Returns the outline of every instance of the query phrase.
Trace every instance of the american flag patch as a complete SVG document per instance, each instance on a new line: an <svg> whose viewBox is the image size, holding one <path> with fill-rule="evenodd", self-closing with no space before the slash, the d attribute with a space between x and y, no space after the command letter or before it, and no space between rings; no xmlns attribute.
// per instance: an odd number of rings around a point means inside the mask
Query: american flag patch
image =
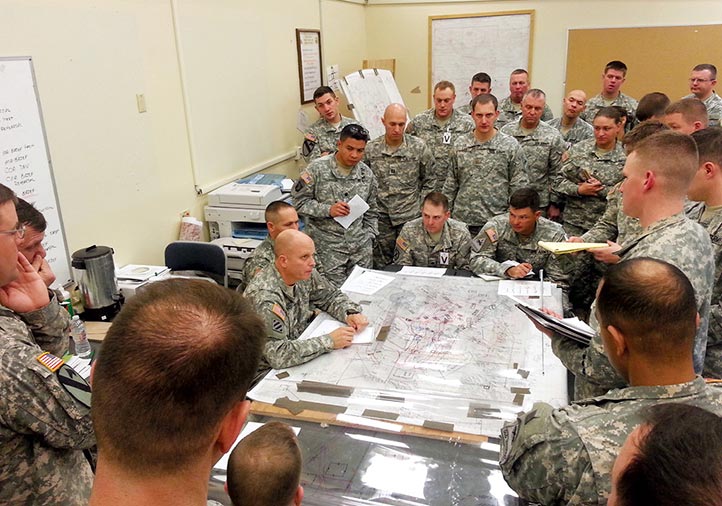
<svg viewBox="0 0 722 506"><path fill-rule="evenodd" d="M300 179L304 181L307 184L311 184L312 182L312 177L310 173L306 171L305 171L299 175Z"/></svg>
<svg viewBox="0 0 722 506"><path fill-rule="evenodd" d="M64 363L62 359L57 357L53 355L48 352L45 352L37 357L36 356L36 360L45 367L52 372L57 371Z"/></svg>
<svg viewBox="0 0 722 506"><path fill-rule="evenodd" d="M278 303L274 304L272 308L272 312L278 316L283 320L285 321L286 317L286 315L284 311Z"/></svg>

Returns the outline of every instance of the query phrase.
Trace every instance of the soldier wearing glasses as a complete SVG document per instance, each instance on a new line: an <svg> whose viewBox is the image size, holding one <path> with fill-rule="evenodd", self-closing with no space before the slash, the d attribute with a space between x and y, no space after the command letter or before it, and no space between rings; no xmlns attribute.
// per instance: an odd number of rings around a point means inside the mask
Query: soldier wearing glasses
<svg viewBox="0 0 722 506"><path fill-rule="evenodd" d="M703 102L707 109L709 121L709 126L719 126L722 113L722 98L716 93L714 89L717 83L717 68L711 64L699 64L694 67L689 78L690 94L686 98L696 98Z"/></svg>

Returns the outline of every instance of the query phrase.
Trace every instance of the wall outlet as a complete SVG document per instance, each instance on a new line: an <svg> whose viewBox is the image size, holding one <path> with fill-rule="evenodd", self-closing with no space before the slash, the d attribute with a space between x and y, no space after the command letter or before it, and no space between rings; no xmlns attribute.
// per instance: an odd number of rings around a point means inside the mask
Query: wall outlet
<svg viewBox="0 0 722 506"><path fill-rule="evenodd" d="M294 158L296 162L297 161L301 160L302 154L302 149L299 145L296 149L296 153Z"/></svg>

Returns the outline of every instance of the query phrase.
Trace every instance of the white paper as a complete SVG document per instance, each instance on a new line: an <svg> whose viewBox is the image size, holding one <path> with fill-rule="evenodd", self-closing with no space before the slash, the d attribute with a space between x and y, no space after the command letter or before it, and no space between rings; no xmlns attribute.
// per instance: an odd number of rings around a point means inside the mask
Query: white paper
<svg viewBox="0 0 722 506"><path fill-rule="evenodd" d="M240 441L253 432L264 425L264 424L256 422L247 422L238 437L229 451L221 457L217 463L213 467L220 470L227 470L230 453L233 451ZM300 432L300 428L291 426L292 429L297 437Z"/></svg>
<svg viewBox="0 0 722 506"><path fill-rule="evenodd" d="M299 338L299 340L304 339L309 339L313 337L318 337L327 334L339 328L347 326L347 324L333 319L325 320L319 325L314 330L309 336ZM374 333L374 327L368 326L359 333L355 333L352 344L369 344L373 342L375 338Z"/></svg>
<svg viewBox="0 0 722 506"><path fill-rule="evenodd" d="M438 278L443 276L446 272L446 268L421 267L411 266L405 266L398 272L402 275L413 276Z"/></svg>
<svg viewBox="0 0 722 506"><path fill-rule="evenodd" d="M541 281L500 280L498 288L498 294L501 295L524 296L541 296ZM544 296L551 296L552 283L544 282Z"/></svg>
<svg viewBox="0 0 722 506"><path fill-rule="evenodd" d="M503 278L497 276L482 274L478 276L485 281L495 281L503 279Z"/></svg>
<svg viewBox="0 0 722 506"><path fill-rule="evenodd" d="M372 295L393 281L395 277L367 271L348 282L343 285L344 292L345 291L353 292L365 295Z"/></svg>
<svg viewBox="0 0 722 506"><path fill-rule="evenodd" d="M564 318L563 321L569 325L582 331L587 332L595 333L594 329L591 328L588 324L576 317L571 317L569 318Z"/></svg>
<svg viewBox="0 0 722 506"><path fill-rule="evenodd" d="M334 219L345 228L348 229L355 220L360 217L369 209L369 205L360 197L356 194L348 203L350 210L349 215L336 217Z"/></svg>
<svg viewBox="0 0 722 506"><path fill-rule="evenodd" d="M307 130L311 123L307 114L303 109L299 109L297 116L297 128L301 133L305 134L306 130Z"/></svg>
<svg viewBox="0 0 722 506"><path fill-rule="evenodd" d="M87 381L90 377L91 371L91 358L83 359L78 356L74 355L68 359L66 363L71 367L82 377Z"/></svg>

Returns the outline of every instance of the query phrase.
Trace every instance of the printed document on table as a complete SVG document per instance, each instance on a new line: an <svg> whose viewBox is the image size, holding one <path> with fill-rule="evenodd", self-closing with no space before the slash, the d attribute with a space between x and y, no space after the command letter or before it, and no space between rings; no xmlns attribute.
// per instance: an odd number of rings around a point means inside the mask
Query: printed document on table
<svg viewBox="0 0 722 506"><path fill-rule="evenodd" d="M541 281L505 280L499 281L498 291L498 295L524 296L541 296ZM551 296L552 283L544 282L544 296Z"/></svg>
<svg viewBox="0 0 722 506"><path fill-rule="evenodd" d="M399 274L403 275L425 277L430 277L439 278L443 276L446 272L446 268L423 267L409 266L404 266L399 272Z"/></svg>
<svg viewBox="0 0 722 506"><path fill-rule="evenodd" d="M343 291L347 291L367 295L372 295L393 281L395 277L368 271L366 271L356 277L352 280L347 281L342 287Z"/></svg>
<svg viewBox="0 0 722 506"><path fill-rule="evenodd" d="M328 334L341 327L347 326L347 324L338 321L334 319L329 319L324 321L314 329L311 335L298 339L308 339ZM371 344L374 340L374 328L368 325L364 330L359 333L355 333L352 344Z"/></svg>
<svg viewBox="0 0 722 506"><path fill-rule="evenodd" d="M349 215L336 217L334 219L345 228L348 229L351 224L358 218L362 216L370 207L362 198L356 195L347 203L351 209Z"/></svg>
<svg viewBox="0 0 722 506"><path fill-rule="evenodd" d="M232 452L241 440L264 425L261 423L248 421L229 451L223 455L213 467L220 470L227 470L230 453ZM300 428L291 426L292 429L297 437L300 432Z"/></svg>

